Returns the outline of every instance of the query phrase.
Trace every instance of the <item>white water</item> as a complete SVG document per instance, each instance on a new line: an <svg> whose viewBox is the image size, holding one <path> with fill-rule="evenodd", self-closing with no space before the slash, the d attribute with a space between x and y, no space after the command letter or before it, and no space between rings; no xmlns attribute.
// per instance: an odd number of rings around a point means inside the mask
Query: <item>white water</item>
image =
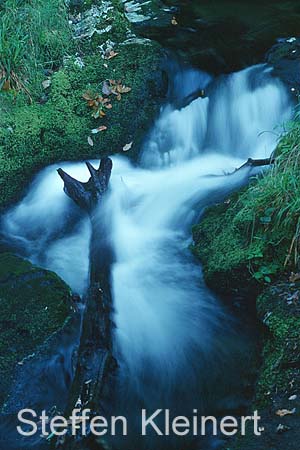
<svg viewBox="0 0 300 450"><path fill-rule="evenodd" d="M112 281L116 328L115 346L124 379L121 389L126 390L130 379L131 388L145 404L150 403L159 407L175 396L191 393L197 408L200 386L210 369L222 371L232 349L228 341L230 324L216 300L203 284L199 265L195 264L188 249L192 224L196 222L204 207L215 200L224 198L229 192L245 183L251 172L249 167L230 176L224 174L232 171L250 157L266 157L274 150L283 123L289 119L291 112L290 100L282 84L271 76L263 65L242 71L214 82L208 99L199 99L180 111L173 111L169 105L163 109L144 147L140 167L135 167L125 157L117 156L113 158L113 169L106 212L110 217L112 242L116 257L112 270ZM44 170L33 183L27 196L3 218L3 228L5 235L34 262L55 271L65 279L76 292L84 293L88 275L88 250L90 231L88 219L84 218L63 192L61 181L55 171L56 165ZM188 71L177 76L175 88L185 95L208 82L208 76L195 71ZM79 180L87 180L88 173L83 163L63 163L61 167ZM211 373L208 378L215 380L218 376Z"/></svg>

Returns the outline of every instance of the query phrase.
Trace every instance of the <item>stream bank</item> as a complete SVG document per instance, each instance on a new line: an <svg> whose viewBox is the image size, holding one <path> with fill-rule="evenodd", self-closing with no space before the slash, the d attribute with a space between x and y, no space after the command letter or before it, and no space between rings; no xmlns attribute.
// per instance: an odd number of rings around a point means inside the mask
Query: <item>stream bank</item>
<svg viewBox="0 0 300 450"><path fill-rule="evenodd" d="M135 154L144 135L165 97L166 89L161 63L163 56L160 45L137 36L138 31L148 37L156 37L164 46L166 41L149 31L143 31L143 20L134 22L137 6L125 5L126 15L120 2L107 2L103 11L98 2L71 2L68 12L69 30L76 38L68 48L67 58L61 53L51 65L38 72L38 86L33 84L31 88L31 101L26 93L19 92L16 96L17 86L6 85L1 99L2 121L0 134L3 169L1 206L5 206L18 197L33 173L45 165L62 159L79 160L121 151L133 142L129 155ZM209 234L225 239L220 247L220 241L211 243L206 256L198 253L204 263L204 271L211 287L218 285L231 293L233 289L240 293L241 283L246 292L253 287L253 294L261 292L261 282L275 281L294 237L296 223L292 214L292 220L284 230L285 235L273 234L271 238L280 242L278 246L265 242L262 236L268 232L276 210L267 211L267 207L274 194L272 190L268 199L258 206L260 215L258 222L263 228L259 232L260 245L253 245L246 249L243 241L253 222L253 205L248 203L245 217L238 216L240 193L233 197L214 214L212 209L212 220L204 219L202 230L208 234L204 239L199 228L195 233L197 242L205 241L208 247L211 241ZM243 51L246 56L240 60L243 47L236 53L231 36L224 54L203 40L202 54L191 57L190 46L185 59L218 74L263 60L261 50L253 56L251 52ZM297 338L288 319L284 315L284 310L279 312L274 310L274 317L279 317L266 340L264 359L266 365L260 378L262 386L259 396L259 402L264 394L270 368L269 359L274 360L283 350L278 348L280 341L273 342L272 333L286 341L286 323L290 324L287 332ZM103 108L106 114L103 119L91 117L91 109L89 103L94 101L93 96L100 93L105 79L121 80L125 87L130 87L131 91L114 100L112 108ZM171 9L159 20L161 36L168 36L167 28L177 35L169 49L176 48L181 37L180 18L175 10ZM226 227L227 237L222 232L224 209L232 211L231 217L240 233ZM285 42L286 53L279 52L279 57L271 60L274 65L297 50L297 42ZM207 36L219 31L228 36L228 23L222 28L212 20L215 28L203 23ZM151 17L147 11L142 15L148 24L152 18L156 28L158 8ZM270 312L268 302L262 301L261 317ZM298 140L297 127L293 126L290 136ZM99 126L108 127L96 133L90 131ZM289 87L296 88L295 80L292 76ZM288 198L293 197L295 187L291 186ZM291 147L291 141L285 141L287 152ZM278 385L276 379L267 391ZM294 420L295 414L283 420ZM89 99L81 98L89 91ZM259 46L254 38L251 45ZM292 245L293 257L297 246ZM294 181L295 165L291 172ZM180 53L184 56L183 48L179 46ZM236 253L230 252L232 244ZM249 261L253 264L249 273ZM282 195L278 188L277 197ZM281 324L277 331L277 321ZM215 227L221 224L215 233Z"/></svg>
<svg viewBox="0 0 300 450"><path fill-rule="evenodd" d="M297 115L289 125L287 134L280 139L276 152L276 161L274 167L253 179L248 187L228 197L222 204L208 208L200 224L194 227L194 253L200 258L207 283L223 297L236 299L241 308L246 307L257 313L263 332L263 346L253 405L260 413L265 431L261 437L240 438L229 447L233 449L298 449L300 440L299 429L300 346L299 299L299 206L299 147L300 123Z"/></svg>

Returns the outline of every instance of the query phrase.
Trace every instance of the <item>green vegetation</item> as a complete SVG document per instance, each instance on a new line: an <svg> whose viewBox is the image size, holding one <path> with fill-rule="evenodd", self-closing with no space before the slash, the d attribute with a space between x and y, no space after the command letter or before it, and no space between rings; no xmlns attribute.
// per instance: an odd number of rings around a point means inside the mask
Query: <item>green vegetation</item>
<svg viewBox="0 0 300 450"><path fill-rule="evenodd" d="M272 168L263 175L253 179L248 187L232 197L225 203L209 209L200 225L194 227L195 246L194 251L203 263L205 274L209 283L213 284L215 278L219 279L218 284L226 289L242 287L246 282L258 287L258 283L268 283L287 271L296 271L299 265L299 256L298 252L300 225L299 217L300 211L299 147L300 137L300 122L298 114L289 127L287 134L280 140L277 150L276 162Z"/></svg>
<svg viewBox="0 0 300 450"><path fill-rule="evenodd" d="M270 396L279 395L281 391L286 395L291 394L299 388L300 376L299 364L300 360L299 346L300 338L300 319L299 310L297 306L299 299L299 283L279 283L266 290L259 297L257 301L257 306L258 316L266 326L269 333L266 337L266 342L263 351L262 359L263 363L257 385L256 401L259 407L263 406L268 403Z"/></svg>
<svg viewBox="0 0 300 450"><path fill-rule="evenodd" d="M25 357L36 351L38 346L42 344L53 333L59 330L64 324L70 313L71 301L70 289L58 276L51 272L36 267L24 260L8 253L1 253L0 258L0 311L1 315L0 350L0 404L3 401L12 380L15 365Z"/></svg>
<svg viewBox="0 0 300 450"><path fill-rule="evenodd" d="M294 121L287 126L287 133L280 139L276 152L276 161L273 167L261 175L251 180L250 185L233 195L223 203L208 209L201 223L194 227L195 246L193 250L203 263L204 275L212 288L222 294L232 294L236 292L245 300L256 302L257 316L264 325L263 332L261 364L257 379L254 403L251 407L251 411L257 409L262 417L265 433L257 439L250 433L245 437L239 437L229 445L231 449L262 449L274 445L274 437L279 438L276 432L279 423L287 423L275 413L282 408L290 409L297 404L289 402L289 397L300 390L300 355L299 351L300 333L299 298L300 276L299 271L300 193L299 163L300 119L297 113ZM286 422L293 420L296 426L298 418L296 414ZM298 439L294 430L293 439Z"/></svg>
<svg viewBox="0 0 300 450"><path fill-rule="evenodd" d="M43 78L43 70L53 70L60 66L66 53L72 49L71 31L68 24L65 3L61 0L52 0L48 2L41 0L22 1L18 0L8 0L0 4L1 21L0 32L0 87L5 90L16 92L23 90L30 96L38 95L41 90L41 82Z"/></svg>
<svg viewBox="0 0 300 450"><path fill-rule="evenodd" d="M68 25L73 15L66 8L63 0L52 0L45 2L38 0L26 1L6 0L0 8L4 18L0 26L0 59L2 82L0 89L0 159L1 165L0 194L0 207L4 207L17 198L34 173L46 165L61 160L81 160L121 151L126 144L134 142L130 155L134 156L140 142L156 112L162 89L162 77L159 68L161 57L159 46L150 42L123 42L130 24L120 11L121 4L118 0L114 0L102 15L102 2L91 2L100 11L95 24L88 9L82 13L82 23L75 20L73 26ZM89 91L102 95L103 82L108 79L120 81L132 89L118 101L114 101L111 109L106 111L106 117L94 119L83 95ZM105 131L92 135L90 130L104 126ZM108 37L115 40L113 50L109 50ZM95 32L110 26L110 33ZM79 7L88 8L87 2L79 2ZM88 37L82 37L88 31Z"/></svg>

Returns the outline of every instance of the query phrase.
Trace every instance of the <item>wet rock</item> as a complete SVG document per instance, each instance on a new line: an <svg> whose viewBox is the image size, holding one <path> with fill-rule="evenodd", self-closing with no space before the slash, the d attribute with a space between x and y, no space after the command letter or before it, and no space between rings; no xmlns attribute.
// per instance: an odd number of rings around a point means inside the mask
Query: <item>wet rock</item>
<svg viewBox="0 0 300 450"><path fill-rule="evenodd" d="M274 75L279 76L291 89L295 94L298 94L300 90L300 38L291 37L286 39L279 39L277 43L270 49L266 56L266 62L271 65L274 69Z"/></svg>
<svg viewBox="0 0 300 450"><path fill-rule="evenodd" d="M73 34L75 39L80 39L91 38L95 34L99 35L110 32L112 28L111 24L106 22L109 17L109 13L114 9L110 1L103 1L100 6L94 5L88 10L74 17L72 21Z"/></svg>
<svg viewBox="0 0 300 450"><path fill-rule="evenodd" d="M30 354L32 358L38 348L54 333L61 329L71 313L71 293L67 285L54 273L36 267L29 262L10 253L1 253L0 258L0 320L1 324L0 341L0 404L6 397L13 381L16 366L22 366Z"/></svg>
<svg viewBox="0 0 300 450"><path fill-rule="evenodd" d="M158 0L148 0L150 1L137 0L125 1L123 0L125 15L131 24L136 27L137 31L143 34L151 35L153 38L162 32L162 30L172 26L173 9L168 7Z"/></svg>
<svg viewBox="0 0 300 450"><path fill-rule="evenodd" d="M232 7L232 2L219 0L212 2L208 0L189 2L185 0L164 0L166 7L161 7L165 17L154 16L158 2L146 2L148 10L139 7L141 2L129 2L135 4L133 14L146 16L134 25L135 31L142 36L155 39L165 47L179 54L183 60L207 71L216 74L238 70L244 67L264 61L265 54L271 47L279 36L287 36L298 32L299 14L298 2L292 1L283 5L279 2L268 1L263 4L244 2L235 2L235 8Z"/></svg>

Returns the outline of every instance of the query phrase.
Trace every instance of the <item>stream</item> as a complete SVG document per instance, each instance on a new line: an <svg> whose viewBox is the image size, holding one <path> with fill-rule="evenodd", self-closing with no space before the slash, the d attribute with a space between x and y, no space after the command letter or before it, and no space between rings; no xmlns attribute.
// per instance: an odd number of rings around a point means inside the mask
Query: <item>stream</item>
<svg viewBox="0 0 300 450"><path fill-rule="evenodd" d="M112 414L124 414L132 422L131 432L127 438L116 437L112 445L123 450L181 448L209 449L220 448L222 440L218 438L197 440L188 437L174 439L151 436L144 438L137 435L138 417L141 409L169 408L174 415L191 415L194 408L205 414L223 415L231 411L238 411L245 406L244 389L253 351L253 339L237 319L205 285L199 263L195 261L190 250L192 225L198 222L206 206L224 200L233 191L243 186L256 171L248 166L233 174L248 158L266 158L272 154L285 122L291 117L293 104L287 90L280 81L272 76L267 66L259 65L216 79L197 69L177 67L170 85L170 97L183 98L195 90L207 87L208 97L196 100L182 110L174 110L170 103L163 107L142 148L139 164L134 164L124 155L112 156L113 168L109 191L104 202L100 206L108 239L115 255L111 280L114 308L114 351L120 366L118 383L111 409ZM57 164L45 169L36 176L23 200L2 217L2 232L9 244L21 255L40 266L54 271L69 284L74 292L83 295L88 283L90 222L64 193L62 183L56 172ZM64 162L58 165L75 178L85 181L89 175L85 164ZM15 444L12 436L5 449L42 448L36 442ZM59 401L54 382L48 404L48 409ZM65 351L69 355L65 360L69 368L71 342ZM56 366L56 379L64 371Z"/></svg>

